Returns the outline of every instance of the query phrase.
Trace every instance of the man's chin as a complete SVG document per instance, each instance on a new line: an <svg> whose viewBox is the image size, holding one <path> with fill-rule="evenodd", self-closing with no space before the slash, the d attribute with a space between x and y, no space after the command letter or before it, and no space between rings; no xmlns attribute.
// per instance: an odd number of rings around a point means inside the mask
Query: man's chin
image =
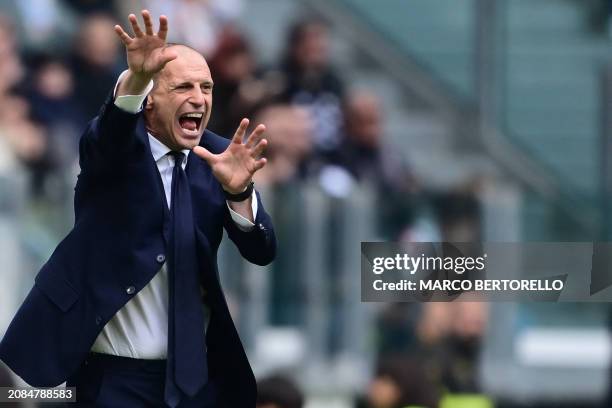
<svg viewBox="0 0 612 408"><path fill-rule="evenodd" d="M191 150L195 146L199 145L202 135L201 133L195 134L186 134L185 132L181 132L175 139L180 145L182 149L187 149Z"/></svg>

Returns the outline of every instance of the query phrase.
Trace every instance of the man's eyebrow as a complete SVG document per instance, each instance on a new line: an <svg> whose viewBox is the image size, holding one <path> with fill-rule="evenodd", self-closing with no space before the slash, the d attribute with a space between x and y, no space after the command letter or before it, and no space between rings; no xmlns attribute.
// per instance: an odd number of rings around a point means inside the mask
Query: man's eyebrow
<svg viewBox="0 0 612 408"><path fill-rule="evenodd" d="M172 82L169 84L171 88L175 88L183 86L191 85L191 83L187 81L183 81L185 82Z"/></svg>
<svg viewBox="0 0 612 408"><path fill-rule="evenodd" d="M193 84L192 82L188 81L184 81L182 82L172 83L169 85L173 88L175 88L183 86L192 86ZM201 85L214 85L214 82L211 80L205 80L200 82Z"/></svg>

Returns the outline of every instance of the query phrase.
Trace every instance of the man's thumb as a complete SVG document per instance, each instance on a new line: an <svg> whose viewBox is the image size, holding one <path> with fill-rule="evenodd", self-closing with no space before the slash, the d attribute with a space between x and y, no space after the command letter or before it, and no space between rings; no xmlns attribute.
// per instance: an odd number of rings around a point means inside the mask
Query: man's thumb
<svg viewBox="0 0 612 408"><path fill-rule="evenodd" d="M192 151L198 156L207 162L207 163L212 164L212 160L214 159L214 155L209 151L205 148L201 146L195 146Z"/></svg>
<svg viewBox="0 0 612 408"><path fill-rule="evenodd" d="M162 51L162 56L165 62L166 63L167 63L177 58L178 56L178 54L174 51L167 48L164 48Z"/></svg>

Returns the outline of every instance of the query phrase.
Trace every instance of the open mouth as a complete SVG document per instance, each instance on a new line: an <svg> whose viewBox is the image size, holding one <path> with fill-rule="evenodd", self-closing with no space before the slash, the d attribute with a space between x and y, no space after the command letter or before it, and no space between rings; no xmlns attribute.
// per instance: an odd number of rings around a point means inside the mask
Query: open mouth
<svg viewBox="0 0 612 408"><path fill-rule="evenodd" d="M199 134L199 130L202 123L203 117L203 112L191 112L183 114L179 118L179 124L183 131L188 134L194 135Z"/></svg>

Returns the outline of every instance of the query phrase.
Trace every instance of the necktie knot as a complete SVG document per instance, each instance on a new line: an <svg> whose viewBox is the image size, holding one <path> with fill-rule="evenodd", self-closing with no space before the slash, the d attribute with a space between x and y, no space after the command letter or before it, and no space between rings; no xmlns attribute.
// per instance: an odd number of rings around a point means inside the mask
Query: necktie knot
<svg viewBox="0 0 612 408"><path fill-rule="evenodd" d="M181 152L176 151L172 151L167 154L173 157L175 161L175 166L180 165L182 164L185 157L185 154Z"/></svg>

